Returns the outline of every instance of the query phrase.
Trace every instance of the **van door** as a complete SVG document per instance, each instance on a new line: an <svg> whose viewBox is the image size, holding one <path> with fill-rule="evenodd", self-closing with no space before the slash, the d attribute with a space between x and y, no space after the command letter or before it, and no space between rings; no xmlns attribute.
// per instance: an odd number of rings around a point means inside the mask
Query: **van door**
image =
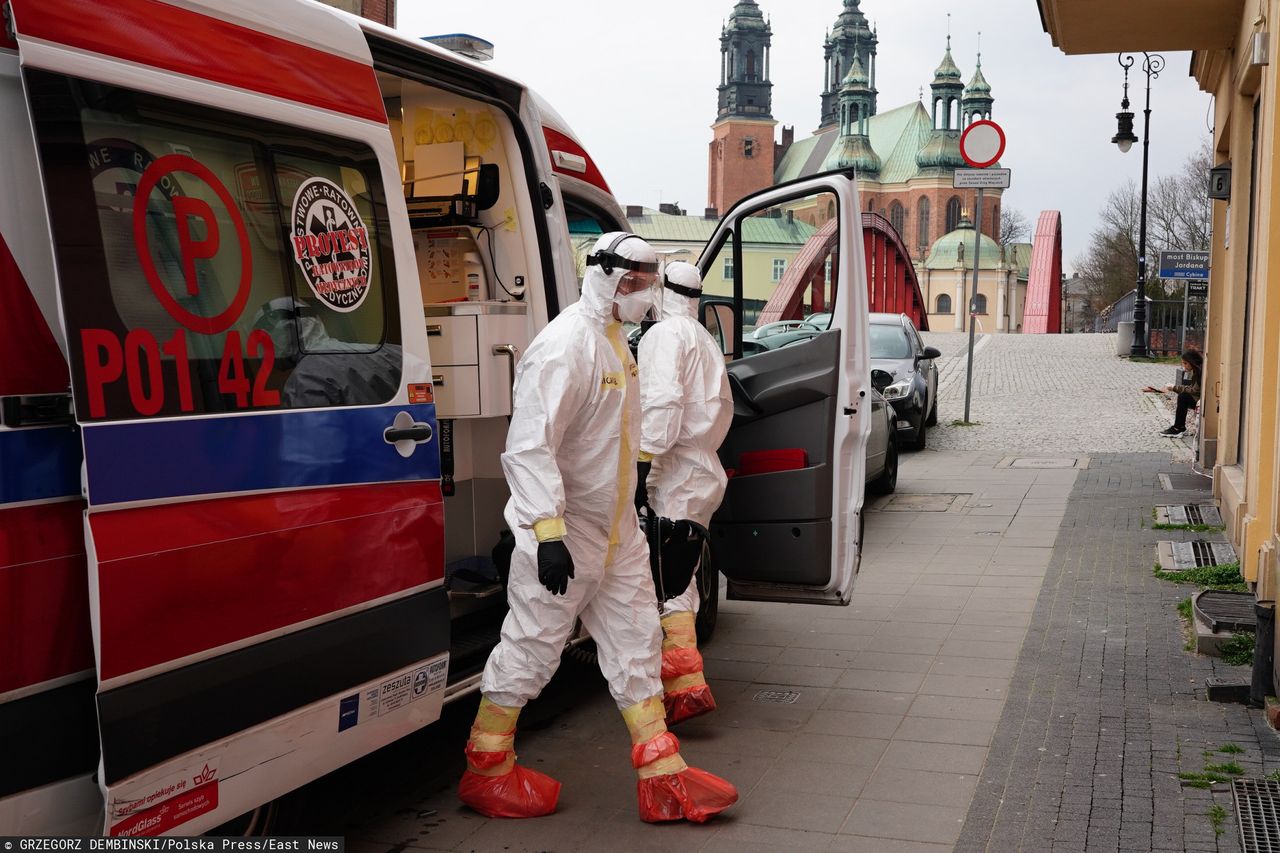
<svg viewBox="0 0 1280 853"><path fill-rule="evenodd" d="M700 260L706 297L732 299L734 336L728 371L736 409L733 424L719 454L730 477L724 499L711 524L711 550L716 567L728 577L728 598L847 605L859 563L866 446L871 425L867 293L856 186L848 175L830 174L778 187L742 200L723 219Z"/></svg>
<svg viewBox="0 0 1280 853"><path fill-rule="evenodd" d="M113 835L198 834L438 718L447 676L450 610L443 586L442 505L430 365L396 156L361 31L319 6L272 0L222 7L137 0L105 5L59 0L13 0L11 7L38 149L84 465L85 520L106 832Z"/></svg>

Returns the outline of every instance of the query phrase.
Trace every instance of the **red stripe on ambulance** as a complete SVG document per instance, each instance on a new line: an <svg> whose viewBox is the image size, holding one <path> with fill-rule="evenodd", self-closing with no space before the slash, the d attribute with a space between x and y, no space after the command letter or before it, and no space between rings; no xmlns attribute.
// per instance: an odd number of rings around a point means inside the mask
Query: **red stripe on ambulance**
<svg viewBox="0 0 1280 853"><path fill-rule="evenodd" d="M19 34L240 88L385 124L388 120L372 66L155 0L115 0L109 3L86 3L79 0L12 0Z"/></svg>
<svg viewBox="0 0 1280 853"><path fill-rule="evenodd" d="M49 681L93 668L93 650L91 634L83 532L83 501L65 501L0 510L0 627L0 693Z"/></svg>
<svg viewBox="0 0 1280 853"><path fill-rule="evenodd" d="M438 482L328 488L103 512L90 515L98 561L101 626L101 678L109 679L297 624L442 578L443 501Z"/></svg>

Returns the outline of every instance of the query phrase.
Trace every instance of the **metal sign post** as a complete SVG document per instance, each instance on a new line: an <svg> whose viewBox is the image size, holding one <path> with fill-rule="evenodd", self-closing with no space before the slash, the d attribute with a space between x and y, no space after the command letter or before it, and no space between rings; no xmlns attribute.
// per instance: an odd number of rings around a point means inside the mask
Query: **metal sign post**
<svg viewBox="0 0 1280 853"><path fill-rule="evenodd" d="M974 348L975 344L976 306L979 284L984 188L1007 188L1010 184L1010 169L987 169L996 163L1005 150L1006 138L1000 126L988 119L971 122L962 134L959 143L961 156L973 169L956 170L953 179L953 188L977 187L977 209L975 219L975 233L973 282L969 302L969 334L964 417L964 423L970 423Z"/></svg>

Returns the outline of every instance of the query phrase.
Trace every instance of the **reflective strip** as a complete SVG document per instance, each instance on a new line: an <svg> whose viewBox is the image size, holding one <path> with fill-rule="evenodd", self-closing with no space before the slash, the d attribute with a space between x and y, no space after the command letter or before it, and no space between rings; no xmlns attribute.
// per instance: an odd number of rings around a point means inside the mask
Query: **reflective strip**
<svg viewBox="0 0 1280 853"><path fill-rule="evenodd" d="M537 542L543 542L561 540L566 536L566 527L564 518L552 518L542 519L534 523L533 528Z"/></svg>
<svg viewBox="0 0 1280 853"><path fill-rule="evenodd" d="M631 735L633 744L644 743L666 732L665 709L661 696L654 696L621 710L625 722Z"/></svg>

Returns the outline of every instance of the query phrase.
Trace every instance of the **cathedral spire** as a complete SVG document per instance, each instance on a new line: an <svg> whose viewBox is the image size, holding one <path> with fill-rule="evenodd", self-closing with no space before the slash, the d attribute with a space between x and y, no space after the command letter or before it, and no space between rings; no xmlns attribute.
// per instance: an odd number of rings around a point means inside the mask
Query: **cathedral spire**
<svg viewBox="0 0 1280 853"><path fill-rule="evenodd" d="M981 33L979 33L979 49L977 55L976 69L972 79L964 91L962 101L962 122L965 127L977 119L991 119L994 100L991 93L991 88L982 71L980 43Z"/></svg>
<svg viewBox="0 0 1280 853"><path fill-rule="evenodd" d="M721 78L719 87L717 121L732 117L744 118L771 119L771 83L770 78L771 26L754 0L738 0L721 32Z"/></svg>
<svg viewBox="0 0 1280 853"><path fill-rule="evenodd" d="M951 38L948 32L943 59L936 70L934 79L930 86L932 94L932 119L933 129L930 140L917 156L917 163L922 170L946 172L965 165L959 151L959 138L961 126L962 104L965 89L960 70L954 61L951 51Z"/></svg>
<svg viewBox="0 0 1280 853"><path fill-rule="evenodd" d="M825 69L821 101L820 128L827 128L838 123L840 116L839 100L842 86L856 55L868 77L867 81L871 96L869 109L872 116L876 111L876 59L878 35L860 8L860 0L843 0L842 10L823 42Z"/></svg>

